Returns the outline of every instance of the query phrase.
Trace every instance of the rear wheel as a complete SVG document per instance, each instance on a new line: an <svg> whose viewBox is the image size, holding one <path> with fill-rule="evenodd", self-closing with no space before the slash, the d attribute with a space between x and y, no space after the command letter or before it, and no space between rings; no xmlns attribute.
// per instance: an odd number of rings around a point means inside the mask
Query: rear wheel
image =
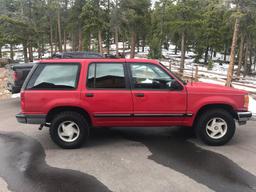
<svg viewBox="0 0 256 192"><path fill-rule="evenodd" d="M88 124L86 119L79 113L70 111L71 112L62 112L55 116L51 124L50 129L50 135L53 141L62 148L69 149L79 148L87 139L88 141L89 133L89 124Z"/></svg>
<svg viewBox="0 0 256 192"><path fill-rule="evenodd" d="M235 126L235 122L231 114L225 110L221 109L212 109L204 112L196 121L195 129L197 137L201 139L205 144L216 146L223 145L230 141L231 139L234 135L236 127Z"/></svg>

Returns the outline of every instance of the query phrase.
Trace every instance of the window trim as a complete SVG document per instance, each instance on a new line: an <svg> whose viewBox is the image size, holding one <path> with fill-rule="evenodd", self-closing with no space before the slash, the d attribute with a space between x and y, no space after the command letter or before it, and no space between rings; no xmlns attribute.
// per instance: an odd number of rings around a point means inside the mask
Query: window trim
<svg viewBox="0 0 256 192"><path fill-rule="evenodd" d="M80 78L81 68L81 63L77 62L69 62L63 63L57 62L54 62L50 63L38 63L29 76L24 87L24 90L29 91L46 91L44 90L51 91L57 91L55 90L64 91L73 91L78 89L79 82ZM28 86L29 82L32 80L33 76L36 71L41 65L78 65L78 70L77 70L75 86L74 88L47 88L33 89L29 89Z"/></svg>
<svg viewBox="0 0 256 192"><path fill-rule="evenodd" d="M132 76L132 72L131 65L135 64L144 65L150 65L155 66L159 68L165 72L167 76L168 75L171 78L175 80L180 84L180 82L174 77L167 72L163 67L156 64L145 62L128 62L127 65L128 63L127 69L128 67L129 75L129 80L131 81L129 81L131 88L131 90L135 90L137 91L141 90L150 91L164 91L168 92L173 91L173 92L175 91L180 92L184 90L184 88L181 84L182 89L180 90L164 89L158 89L142 88L135 88L133 83L132 81L133 77Z"/></svg>
<svg viewBox="0 0 256 192"><path fill-rule="evenodd" d="M88 64L87 68L87 72L85 85L87 90L128 90L132 89L130 87L130 82L126 63L122 62L92 62ZM91 65L92 65L95 64L95 69L96 69L96 65L99 64L121 64L123 65L124 75L125 84L125 88L90 88L88 87L88 83L89 69ZM95 71L95 76L96 74L96 70Z"/></svg>

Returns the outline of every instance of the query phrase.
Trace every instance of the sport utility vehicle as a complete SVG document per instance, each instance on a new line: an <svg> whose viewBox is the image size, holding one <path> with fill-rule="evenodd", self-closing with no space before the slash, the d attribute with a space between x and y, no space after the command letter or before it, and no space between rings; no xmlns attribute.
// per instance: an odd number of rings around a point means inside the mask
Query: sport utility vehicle
<svg viewBox="0 0 256 192"><path fill-rule="evenodd" d="M56 144L64 148L76 148L81 146L83 142L87 140L91 129L99 127L130 126L144 126L148 127L157 126L188 126L194 128L197 136L205 143L211 145L221 145L227 143L233 136L235 132L235 119L242 125L253 115L248 111L248 93L244 91L217 85L196 82L187 84L178 78L156 60L138 59L56 59L54 60L43 60L34 66L24 84L21 93L21 113L15 116L20 123L39 124L50 127L50 136Z"/></svg>

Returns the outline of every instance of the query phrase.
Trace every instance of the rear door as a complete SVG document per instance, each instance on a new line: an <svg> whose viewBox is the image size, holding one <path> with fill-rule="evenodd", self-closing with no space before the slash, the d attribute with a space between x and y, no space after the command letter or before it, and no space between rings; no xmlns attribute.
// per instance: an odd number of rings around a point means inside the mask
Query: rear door
<svg viewBox="0 0 256 192"><path fill-rule="evenodd" d="M177 80L172 77L168 72L159 65L147 63L130 63L129 67L132 91L132 95L134 104L134 123L138 125L151 126L158 126L160 125L165 126L179 124L183 121L186 114L186 92L185 88L181 85L174 89L172 88L171 84L175 82L177 84Z"/></svg>
<svg viewBox="0 0 256 192"><path fill-rule="evenodd" d="M93 119L93 124L96 126L127 126L131 125L132 121L133 105L131 92L129 84L127 72L125 64L126 63L118 61L120 62L100 62L90 63L87 67L86 84L84 89L81 94L82 102L84 107L89 109Z"/></svg>

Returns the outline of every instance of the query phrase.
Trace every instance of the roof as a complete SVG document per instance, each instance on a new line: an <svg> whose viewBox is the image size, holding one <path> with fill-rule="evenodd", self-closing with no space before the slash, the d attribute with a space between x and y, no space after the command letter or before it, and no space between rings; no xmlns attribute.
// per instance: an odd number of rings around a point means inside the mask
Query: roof
<svg viewBox="0 0 256 192"><path fill-rule="evenodd" d="M100 62L105 62L107 63L112 62L116 63L120 62L125 63L125 62L134 63L153 63L157 64L160 63L156 60L148 59L115 59L104 58L100 59L49 59L37 61L40 63L72 63L85 63Z"/></svg>

